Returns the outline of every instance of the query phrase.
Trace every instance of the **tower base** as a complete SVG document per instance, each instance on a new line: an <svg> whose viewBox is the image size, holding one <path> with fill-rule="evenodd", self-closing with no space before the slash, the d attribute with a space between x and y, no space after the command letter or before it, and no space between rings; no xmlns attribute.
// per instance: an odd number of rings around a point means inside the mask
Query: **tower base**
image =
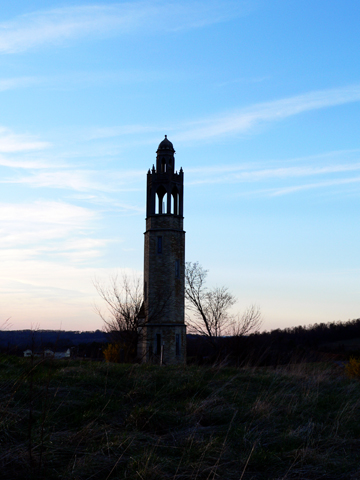
<svg viewBox="0 0 360 480"><path fill-rule="evenodd" d="M186 364L186 328L185 324L163 323L161 324L150 324L140 327L138 347L138 358L141 363L147 363L169 365Z"/></svg>

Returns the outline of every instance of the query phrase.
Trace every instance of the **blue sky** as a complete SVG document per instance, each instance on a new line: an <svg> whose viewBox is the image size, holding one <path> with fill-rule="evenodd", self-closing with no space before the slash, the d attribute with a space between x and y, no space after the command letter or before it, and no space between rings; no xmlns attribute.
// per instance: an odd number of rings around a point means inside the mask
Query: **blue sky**
<svg viewBox="0 0 360 480"><path fill-rule="evenodd" d="M360 38L359 34L360 6L358 1L321 0L173 1L86 2L19 0L2 5L0 23L0 323L10 317L11 328L38 328L90 330L103 326L93 307L99 302L93 284L95 278L105 281L118 272L142 273L146 171L154 164L157 146L166 133L176 149L176 167L185 171L186 260L199 262L209 270L208 286L227 285L238 299L235 310L241 312L252 303L261 307L266 329L360 317L359 273L360 114Z"/></svg>

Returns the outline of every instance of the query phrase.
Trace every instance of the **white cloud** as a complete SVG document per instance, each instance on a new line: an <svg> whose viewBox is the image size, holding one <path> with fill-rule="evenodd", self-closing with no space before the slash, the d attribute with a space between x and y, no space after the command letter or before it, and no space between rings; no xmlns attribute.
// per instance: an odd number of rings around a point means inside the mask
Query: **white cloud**
<svg viewBox="0 0 360 480"><path fill-rule="evenodd" d="M88 258L101 255L103 247L109 242L104 239L92 238L92 231L96 226L97 214L89 209L63 202L49 201L37 201L32 203L0 204L0 256L2 263L7 259L24 260L44 255L61 256L71 258L79 262Z"/></svg>
<svg viewBox="0 0 360 480"><path fill-rule="evenodd" d="M97 190L112 190L109 185L102 184L96 180L96 172L73 170L65 170L63 171L43 171L9 180L3 180L4 183L8 183L27 184L32 187L41 187L54 188L69 189L78 191Z"/></svg>
<svg viewBox="0 0 360 480"><path fill-rule="evenodd" d="M7 183L27 185L34 188L54 188L72 190L80 192L96 191L101 192L128 191L138 190L135 186L131 187L130 184L136 184L144 175L144 171L130 171L120 172L88 170L71 170L66 169L62 170L40 171L31 172L25 175L21 174L12 178L3 178L0 183Z"/></svg>
<svg viewBox="0 0 360 480"><path fill-rule="evenodd" d="M49 223L65 225L77 225L82 224L95 217L95 214L85 208L61 202L51 201L37 201L31 204L26 203L18 204L10 203L12 204L0 203L0 226L7 222L19 221L24 222Z"/></svg>
<svg viewBox="0 0 360 480"><path fill-rule="evenodd" d="M320 182L298 185L281 188L273 189L267 192L272 196L280 196L306 190L324 188L338 186L343 185L356 184L360 182L360 177L353 177L355 178L338 179L328 180Z"/></svg>
<svg viewBox="0 0 360 480"><path fill-rule="evenodd" d="M234 174L233 178L242 181L252 181L263 180L271 178L276 178L285 179L295 177L299 177L321 175L350 172L360 170L360 163L356 164L346 165L333 165L321 167L314 166L296 167L290 167L267 169L255 171L238 173Z"/></svg>
<svg viewBox="0 0 360 480"><path fill-rule="evenodd" d="M171 135L171 140L177 144L204 141L217 141L219 137L234 136L241 134L248 134L260 125L272 122L276 122L302 113L360 101L360 84L343 87L315 91L296 96L248 106L231 112L223 113L200 119L166 126L138 124L89 129L84 138L89 139L106 138L142 134L142 139L136 139L136 143L154 143L153 134L166 133Z"/></svg>
<svg viewBox="0 0 360 480"><path fill-rule="evenodd" d="M5 157L0 155L0 166L21 169L42 169L55 168L55 165L53 165L45 160L35 159L31 159L25 160L22 158L21 160L14 158ZM61 168L61 165L57 164L56 168Z"/></svg>
<svg viewBox="0 0 360 480"><path fill-rule="evenodd" d="M191 176L200 174L200 178L190 179L188 185L197 184L228 183L249 182L265 181L271 179L280 179L285 180L289 178L315 176L353 172L360 170L360 162L353 164L343 164L320 166L303 166L257 169L246 170L245 166L227 166L211 168L195 169L192 173L191 169L187 170L187 174Z"/></svg>
<svg viewBox="0 0 360 480"><path fill-rule="evenodd" d="M240 183L249 185L238 195L255 195L278 196L296 193L302 191L328 188L334 190L334 187L345 187L349 194L349 185L354 185L353 193L358 192L357 185L360 181L358 174L360 170L360 153L358 149L351 150L333 151L311 156L294 158L280 161L266 162L265 167L259 161L257 167L249 163L243 163L239 165L218 165L206 167L195 167L187 169L187 185L235 184ZM298 185L289 185L290 181L296 179L302 179ZM252 186L256 184L262 184L265 188L253 190ZM284 167L279 165L288 164L293 165ZM340 190L344 194L344 188Z"/></svg>
<svg viewBox="0 0 360 480"><path fill-rule="evenodd" d="M238 78L222 82L215 84L216 87L227 87L228 85L239 84L245 84L260 83L270 79L272 77L268 76L261 76L263 77L258 77Z"/></svg>
<svg viewBox="0 0 360 480"><path fill-rule="evenodd" d="M38 78L34 77L16 77L18 78L14 78L0 79L0 91L4 91L11 90L17 88L22 88L27 87L31 85L38 84L40 80Z"/></svg>
<svg viewBox="0 0 360 480"><path fill-rule="evenodd" d="M354 85L345 87L316 91L275 101L257 104L231 113L216 116L196 121L191 124L177 127L177 133L173 135L172 140L180 142L197 141L201 140L214 139L220 136L231 135L235 135L248 132L255 127L262 123L278 121L305 112L360 101L360 85Z"/></svg>
<svg viewBox="0 0 360 480"><path fill-rule="evenodd" d="M13 20L0 23L0 52L7 53L15 53L25 51L41 45L58 44L69 39L87 36L117 34L175 31L190 28L198 28L211 24L225 21L235 16L247 14L252 10L254 2L229 0L224 2L217 0L200 1L176 1L172 2L158 1L139 1L119 3L104 5L88 5L60 8L35 12L20 16Z"/></svg>
<svg viewBox="0 0 360 480"><path fill-rule="evenodd" d="M69 74L61 74L31 77L30 76L6 78L0 78L0 92L17 89L37 86L43 88L57 88L62 90L65 88L73 87L93 85L109 85L109 83L124 84L142 83L146 82L167 80L168 81L177 81L185 76L183 72L166 71L166 69L162 71L125 70L101 72L87 71L83 71L73 72Z"/></svg>
<svg viewBox="0 0 360 480"><path fill-rule="evenodd" d="M13 133L10 129L4 127L0 127L0 153L12 153L29 151L34 150L41 150L49 147L51 145L47 142L37 140L34 136L27 134L17 134Z"/></svg>

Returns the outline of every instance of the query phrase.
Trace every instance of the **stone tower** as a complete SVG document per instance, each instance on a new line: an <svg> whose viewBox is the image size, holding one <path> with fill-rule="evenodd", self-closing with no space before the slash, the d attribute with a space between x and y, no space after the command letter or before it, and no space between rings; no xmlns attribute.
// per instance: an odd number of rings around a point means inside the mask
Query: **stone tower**
<svg viewBox="0 0 360 480"><path fill-rule="evenodd" d="M180 364L186 362L186 327L184 321L185 253L185 233L183 229L183 170L175 171L175 151L171 142L165 137L157 149L156 168L149 169L147 176L147 191L146 224L144 256L144 302L141 317L139 318L140 334L138 352L139 359L143 362L148 362L170 364Z"/></svg>

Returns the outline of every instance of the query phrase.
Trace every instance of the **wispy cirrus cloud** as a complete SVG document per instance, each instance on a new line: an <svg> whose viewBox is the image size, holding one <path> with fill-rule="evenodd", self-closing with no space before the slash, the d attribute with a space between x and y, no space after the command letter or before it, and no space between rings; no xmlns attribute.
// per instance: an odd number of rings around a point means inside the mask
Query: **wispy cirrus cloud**
<svg viewBox="0 0 360 480"><path fill-rule="evenodd" d="M0 203L0 224L2 225L6 222L11 222L18 223L21 218L21 223L25 221L39 224L43 223L50 224L59 224L63 226L67 225L72 226L81 226L82 229L85 223L94 218L96 214L90 210L63 202L51 201L38 201L31 203Z"/></svg>
<svg viewBox="0 0 360 480"><path fill-rule="evenodd" d="M225 1L213 0L165 2L166 1L140 1L106 4L108 5L85 5L59 8L39 11L19 16L10 21L0 23L0 52L7 53L16 53L25 51L39 46L60 44L71 39L89 36L103 36L124 34L175 31L191 28L199 28L212 24L225 21L235 16L247 14L256 6L256 2L229 0Z"/></svg>
<svg viewBox="0 0 360 480"><path fill-rule="evenodd" d="M37 201L29 203L18 203L16 204L0 203L0 225L1 237L0 244L1 248L8 247L6 248L22 245L38 244L42 241L66 238L71 232L77 231L77 232L86 230L97 215L88 209L67 203L54 201Z"/></svg>
<svg viewBox="0 0 360 480"><path fill-rule="evenodd" d="M323 154L277 161L254 164L244 162L239 165L219 165L204 167L195 167L187 169L188 186L194 185L221 184L233 185L242 184L240 195L280 196L294 194L303 191L339 187L347 187L352 184L356 187L360 180L359 174L360 168L360 150L347 150L327 152Z"/></svg>
<svg viewBox="0 0 360 480"><path fill-rule="evenodd" d="M37 84L41 81L40 79L36 77L31 77L25 76L23 77L4 78L0 79L0 92L19 88L24 88L30 86L36 85Z"/></svg>
<svg viewBox="0 0 360 480"><path fill-rule="evenodd" d="M280 121L293 116L312 111L353 103L360 101L360 84L342 87L315 91L291 97L252 105L229 112L215 114L205 118L164 126L158 125L144 125L138 124L89 129L88 133L84 135L87 139L95 139L108 138L120 136L124 137L141 134L141 143L156 142L153 134L164 133L171 135L171 140L177 144L204 141L216 141L221 137L248 134L254 131L258 126Z"/></svg>
<svg viewBox="0 0 360 480"><path fill-rule="evenodd" d="M250 169L243 166L228 166L211 168L193 169L188 169L187 172L191 177L195 177L200 173L200 178L188 181L189 185L196 184L228 183L253 182L264 181L274 179L280 179L284 180L296 177L307 177L345 173L360 171L360 163L354 164L344 164L321 166L300 166Z"/></svg>
<svg viewBox="0 0 360 480"><path fill-rule="evenodd" d="M232 135L247 133L259 125L277 121L307 112L360 101L360 84L343 87L316 91L283 99L257 104L226 114L222 114L196 121L183 127L179 126L176 132L174 132L173 140L180 142L184 142L215 139L221 136Z"/></svg>
<svg viewBox="0 0 360 480"><path fill-rule="evenodd" d="M111 190L111 186L100 182L96 179L96 172L92 172L80 170L56 170L52 171L43 171L17 176L11 179L6 179L2 181L5 183L10 183L27 185L31 187L59 188L79 191L98 190Z"/></svg>
<svg viewBox="0 0 360 480"><path fill-rule="evenodd" d="M12 153L29 151L34 150L42 150L50 146L50 142L41 141L32 135L28 134L17 134L13 132L9 129L4 127L0 127L0 153Z"/></svg>
<svg viewBox="0 0 360 480"><path fill-rule="evenodd" d="M9 156L0 155L0 166L19 169L29 169L34 170L39 169L60 168L64 165L59 164L53 165L47 160L37 159L13 158Z"/></svg>
<svg viewBox="0 0 360 480"><path fill-rule="evenodd" d="M309 190L326 188L360 183L360 177L351 177L353 178L335 179L325 180L320 182L308 183L280 188L269 189L266 193L270 196L281 196L300 192L301 191Z"/></svg>
<svg viewBox="0 0 360 480"><path fill-rule="evenodd" d="M144 171L122 171L122 172L68 169L58 170L39 170L6 178L1 179L0 183L4 183L21 184L36 188L54 188L72 190L80 192L97 191L103 192L128 191L137 190L136 184L144 175Z"/></svg>
<svg viewBox="0 0 360 480"><path fill-rule="evenodd" d="M272 77L268 76L260 76L262 77L258 77L238 78L220 82L214 85L216 87L226 87L230 85L237 84L247 84L260 83L270 79Z"/></svg>
<svg viewBox="0 0 360 480"><path fill-rule="evenodd" d="M101 72L87 71L83 71L73 72L69 74L46 75L16 77L0 78L0 92L31 87L36 87L56 89L71 88L81 86L105 85L109 86L109 82L119 84L147 83L166 80L169 81L179 81L181 75L186 76L180 72L168 71L164 70L144 71L145 70L125 70Z"/></svg>
<svg viewBox="0 0 360 480"><path fill-rule="evenodd" d="M98 214L87 208L60 201L36 201L28 203L0 203L0 252L11 255L11 252L23 258L32 258L43 255L52 255L70 257L74 256L80 261L90 257L99 256L107 240L95 238L91 236Z"/></svg>

